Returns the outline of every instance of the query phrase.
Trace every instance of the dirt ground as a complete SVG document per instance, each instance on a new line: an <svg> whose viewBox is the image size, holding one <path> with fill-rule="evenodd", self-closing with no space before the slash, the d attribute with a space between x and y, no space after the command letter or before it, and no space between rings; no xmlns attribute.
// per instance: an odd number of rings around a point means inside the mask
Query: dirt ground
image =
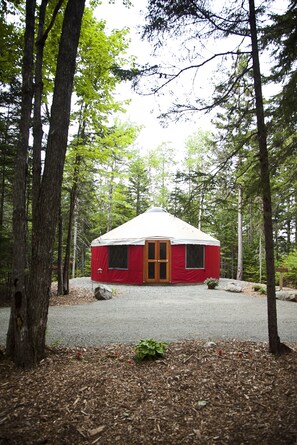
<svg viewBox="0 0 297 445"><path fill-rule="evenodd" d="M36 369L27 371L18 369L0 353L0 444L37 445L45 444L56 445L93 444L147 445L151 444L176 445L193 444L210 445L214 444L283 445L297 445L297 345L289 345L294 350L289 354L276 357L267 352L267 344L248 342L224 342L210 343L198 341L188 341L169 344L164 358L156 361L135 362L135 345L112 345L93 349L49 349L46 357ZM51 297L51 304L76 304L93 300L92 291L75 289L70 297Z"/></svg>

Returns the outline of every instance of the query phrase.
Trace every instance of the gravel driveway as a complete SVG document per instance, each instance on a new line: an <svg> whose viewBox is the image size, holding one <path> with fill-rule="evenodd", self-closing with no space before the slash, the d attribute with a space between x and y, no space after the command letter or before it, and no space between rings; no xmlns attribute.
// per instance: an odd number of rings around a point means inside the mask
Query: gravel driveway
<svg viewBox="0 0 297 445"><path fill-rule="evenodd" d="M267 306L265 297L256 297L241 293L237 294L224 291L227 280L220 280L220 286L215 290L208 290L205 285L149 286L111 285L116 294L113 299L106 301L100 301L89 304L74 306L53 306L49 308L49 314L47 330L47 344L53 345L78 346L82 347L113 343L134 343L143 338L151 337L165 341L173 341L191 339L203 339L207 340L230 339L261 341L267 341ZM291 342L297 342L297 303L277 301L279 335L282 341ZM0 344L5 344L9 315L9 308L0 308ZM73 286L94 287L90 279L81 278L70 281Z"/></svg>

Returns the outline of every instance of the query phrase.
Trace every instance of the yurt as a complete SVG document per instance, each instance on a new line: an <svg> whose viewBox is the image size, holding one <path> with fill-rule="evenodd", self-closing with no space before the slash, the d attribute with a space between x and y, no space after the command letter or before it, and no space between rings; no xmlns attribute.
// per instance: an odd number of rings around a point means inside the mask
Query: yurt
<svg viewBox="0 0 297 445"><path fill-rule="evenodd" d="M152 207L143 213L92 241L91 279L98 282L109 283L142 284L199 283L210 277L219 278L220 270L220 242L216 239L176 217L159 207Z"/></svg>

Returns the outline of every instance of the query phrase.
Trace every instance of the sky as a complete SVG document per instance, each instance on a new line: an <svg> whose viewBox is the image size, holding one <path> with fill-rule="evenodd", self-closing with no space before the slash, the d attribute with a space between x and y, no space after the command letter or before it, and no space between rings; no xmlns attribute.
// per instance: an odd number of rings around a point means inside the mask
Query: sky
<svg viewBox="0 0 297 445"><path fill-rule="evenodd" d="M167 128L163 128L158 117L161 107L162 111L170 106L173 97L166 93L161 97L140 95L132 91L129 82L121 84L117 91L119 99L131 99L131 105L127 107L127 112L121 119L144 127L141 131L135 145L144 150L156 148L164 142L170 142L177 152L184 151L185 142L188 136L199 130L212 130L211 117L200 112L191 113L188 122L179 121L175 123L167 122ZM150 43L141 39L142 26L145 22L146 0L131 0L135 5L131 8L124 7L121 0L115 0L111 5L108 0L102 0L102 4L97 9L97 18L106 20L107 30L118 29L129 26L131 39L130 54L137 56L137 61L140 65L145 63L158 64L161 60L151 57L152 47ZM192 74L188 78L188 82L183 78L183 83L177 86L178 96L182 96L187 88L190 95L197 97L210 95L209 81L214 75L216 81L221 72L214 74L209 67L207 72L199 70L194 84ZM287 0L273 0L271 6L275 12L281 13L286 7ZM208 41L205 51L209 57L217 52L218 40L212 47ZM231 39L227 41L228 49L236 49L238 42ZM261 59L261 67L262 71L266 69L265 63L270 69L270 59ZM161 62L162 66L166 57L166 52ZM170 42L166 42L166 48L170 47ZM223 43L225 51L226 40ZM184 48L184 53L188 50Z"/></svg>
<svg viewBox="0 0 297 445"><path fill-rule="evenodd" d="M152 95L148 96L140 95L132 91L129 81L121 84L117 90L117 96L121 99L131 99L131 104L127 107L127 111L120 119L143 126L137 139L135 145L145 151L156 148L164 142L169 142L178 152L184 150L185 141L187 137L199 129L206 130L210 128L210 119L205 117L201 114L192 115L190 122L167 123L165 129L161 124L159 119L160 109L170 105L171 98L167 96L160 98ZM116 0L114 4L110 4L107 0L103 0L102 5L97 8L97 18L106 20L106 26L108 31L125 27L129 27L131 39L130 50L130 54L136 56L138 64L145 64L150 60L155 63L155 59L151 57L152 47L148 42L141 39L141 27L144 23L144 13L146 6L146 0L134 0L134 6L131 8L124 7L121 0Z"/></svg>

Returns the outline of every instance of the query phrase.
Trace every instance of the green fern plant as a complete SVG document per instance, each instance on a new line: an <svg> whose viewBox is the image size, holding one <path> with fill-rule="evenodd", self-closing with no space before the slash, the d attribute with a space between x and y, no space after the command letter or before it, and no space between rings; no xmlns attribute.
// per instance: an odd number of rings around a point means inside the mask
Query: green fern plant
<svg viewBox="0 0 297 445"><path fill-rule="evenodd" d="M166 351L167 343L154 340L155 339L148 339L144 340L140 340L138 344L136 345L135 350L135 354L136 352L135 358L140 361L148 359L156 359L164 356Z"/></svg>

